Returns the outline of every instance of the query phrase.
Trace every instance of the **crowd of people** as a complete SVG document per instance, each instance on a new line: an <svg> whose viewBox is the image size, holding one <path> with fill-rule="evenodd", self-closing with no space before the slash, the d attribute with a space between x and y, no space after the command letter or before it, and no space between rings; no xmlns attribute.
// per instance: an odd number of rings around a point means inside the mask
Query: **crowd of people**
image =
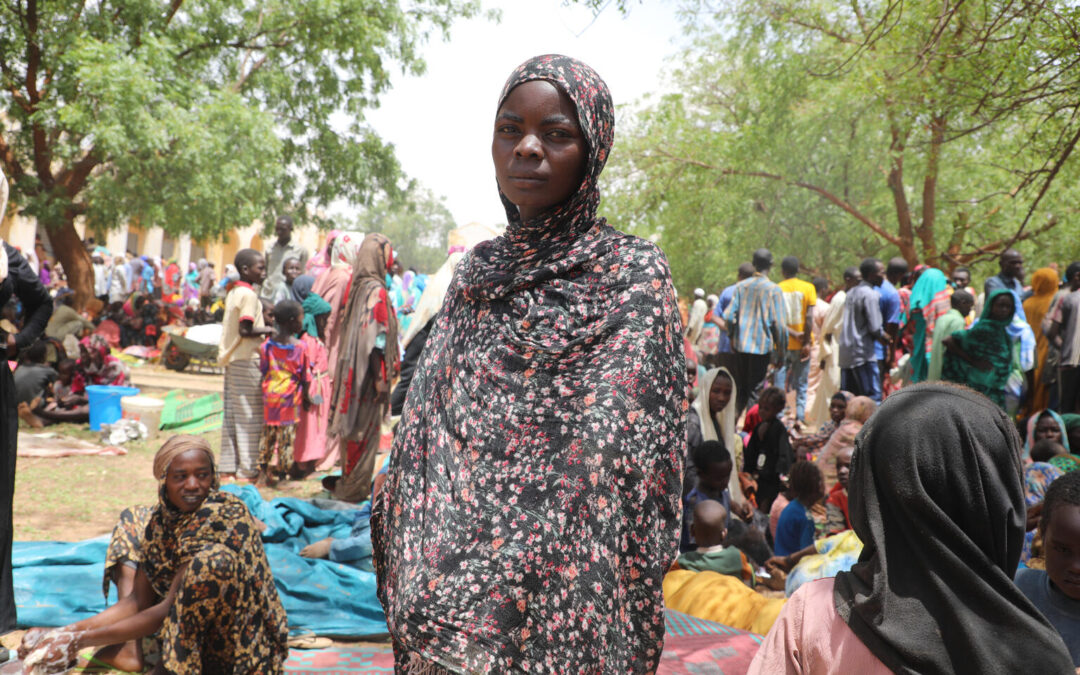
<svg viewBox="0 0 1080 675"><path fill-rule="evenodd" d="M772 253L762 248L739 268L736 281L715 295L696 288L683 332L693 404L688 421L681 551L715 558L716 564L696 567L742 577L739 555L721 555L725 545L741 550L743 561L769 579L782 578L789 596L808 582L852 569L886 573L865 563L880 532L859 530L850 480L858 450L869 443L861 432L871 419L880 420L898 394L911 391L949 406L948 394L972 390L996 407L1008 427L1004 439L1014 450L1026 486L1022 546L1016 550L1018 588L1051 620L1080 666L1080 569L1074 561L1080 540L1046 546L1046 523L1040 516L1052 483L1075 484L1080 478L1080 456L1072 453L1080 436L1075 377L1080 319L1074 307L1080 300L1080 262L1069 264L1062 280L1056 265L1039 269L1025 286L1022 255L1011 248L999 256L999 271L976 293L968 269L959 266L949 273L922 264L911 269L901 257L884 262L871 257L843 271L843 287L832 289L825 278L799 279L800 261L792 255L781 260L781 281L771 281ZM760 672L801 672L791 661L792 634L768 642L759 660ZM777 631L801 631L805 649L825 649L824 636L782 613ZM725 515L713 534L695 522L704 500L714 500ZM934 465L953 460L963 443L940 442ZM808 585L800 601L808 604L832 595L832 587ZM947 413L917 433L949 435ZM925 418L896 404L894 416L916 426ZM894 654L891 661L875 648L872 653L893 670L911 654ZM852 662L877 668L860 650ZM963 389L926 387L933 382L961 385ZM700 530L711 544L702 548L694 539ZM817 653L818 667L836 660ZM766 657L771 648L790 652ZM955 487L958 495L972 489L967 485ZM725 448L709 447L720 439ZM755 574L746 583L761 583Z"/></svg>
<svg viewBox="0 0 1080 675"><path fill-rule="evenodd" d="M237 252L222 302L225 409L220 458L199 438L173 437L153 462L161 500L156 508L121 518L107 564L124 599L99 616L61 629L27 633L20 655L66 665L80 647L112 645L114 662L131 657L130 642L158 630L166 672L281 672L285 623L251 514L217 487L221 480L273 481L340 461L342 475L323 478L333 497L372 502L370 530L374 566L398 672L431 675L468 672L656 672L663 654L666 606L767 635L749 668L754 673L920 672L1073 673L1080 664L1080 461L1077 457L1080 263L1038 270L1027 289L1019 252L1002 252L999 271L976 293L968 269L944 270L870 258L844 270L840 289L821 277L805 281L796 257L782 259L780 283L770 279L774 256L762 248L737 270L737 281L713 296L699 288L682 318L664 254L653 243L619 232L598 216L599 178L613 145L615 113L608 87L592 67L568 57L545 54L515 68L498 98L491 151L508 227L426 281L429 293L409 304L390 240L378 233L330 232L325 249L310 257L291 242L291 221L279 218L271 250ZM42 332L53 304L25 261L7 246L14 284L0 285L0 299L18 294L28 332ZM386 413L400 414L384 476L372 476ZM10 355L34 342L22 332L7 338ZM87 345L87 362L110 370Z"/></svg>

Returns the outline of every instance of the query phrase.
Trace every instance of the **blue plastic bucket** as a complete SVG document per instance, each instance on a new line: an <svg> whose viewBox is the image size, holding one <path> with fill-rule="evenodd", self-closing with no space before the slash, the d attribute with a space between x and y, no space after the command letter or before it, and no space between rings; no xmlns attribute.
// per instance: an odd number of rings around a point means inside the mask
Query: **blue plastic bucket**
<svg viewBox="0 0 1080 675"><path fill-rule="evenodd" d="M99 431L102 424L110 424L122 419L121 397L139 395L140 389L132 387L118 386L88 385L86 389L89 401L89 410L90 430Z"/></svg>

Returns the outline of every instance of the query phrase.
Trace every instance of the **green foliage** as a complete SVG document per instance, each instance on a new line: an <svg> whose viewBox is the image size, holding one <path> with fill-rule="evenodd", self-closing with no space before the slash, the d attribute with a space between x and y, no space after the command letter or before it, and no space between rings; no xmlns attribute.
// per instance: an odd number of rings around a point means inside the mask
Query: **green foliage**
<svg viewBox="0 0 1080 675"><path fill-rule="evenodd" d="M1071 38L1080 24L1080 10L1070 3L980 0L961 4L804 0L748 1L714 6L701 0L685 16L694 43L675 61L673 92L648 101L623 124L607 178L609 203L614 221L659 242L668 253L678 285L718 287L733 280L735 267L760 245L800 257L806 270L838 280L841 269L867 255L902 256L946 267L965 262L989 271L994 252L1016 241L1037 265L1050 261L1043 245L1052 243L1060 260L1080 254L1080 246L1061 224L1076 217L1078 164L1071 154L1080 133L1080 59Z"/></svg>
<svg viewBox="0 0 1080 675"><path fill-rule="evenodd" d="M13 182L13 201L52 228L70 226L71 219L82 214L93 228L107 229L129 218L200 237L214 235L293 206L320 207L340 198L361 204L400 190L401 172L392 149L365 124L364 114L390 86L391 63L416 74L424 68L417 50L433 31L445 35L454 18L478 14L478 0L422 0L369 2L365 0L272 0L128 1L121 3L89 3L79 0L17 0L0 4L0 102L7 121L0 148L4 169Z"/></svg>
<svg viewBox="0 0 1080 675"><path fill-rule="evenodd" d="M358 216L352 229L363 232L379 232L391 239L397 258L406 270L411 267L422 273L434 274L447 258L447 234L457 226L451 214L441 199L435 197L431 192L412 183L408 187L401 198L381 200L371 205Z"/></svg>

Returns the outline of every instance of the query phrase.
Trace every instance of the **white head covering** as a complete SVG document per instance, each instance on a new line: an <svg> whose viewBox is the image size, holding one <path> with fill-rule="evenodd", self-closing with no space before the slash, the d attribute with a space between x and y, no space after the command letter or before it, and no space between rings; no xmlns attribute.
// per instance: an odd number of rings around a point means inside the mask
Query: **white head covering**
<svg viewBox="0 0 1080 675"><path fill-rule="evenodd" d="M700 288L695 288L694 293L695 298L705 298L705 293L704 289Z"/></svg>
<svg viewBox="0 0 1080 675"><path fill-rule="evenodd" d="M742 441L736 430L736 402L737 391L734 379L726 368L709 369L700 380L696 399L692 405L698 414L703 441L718 440L722 442L732 457L733 467L728 487L731 499L741 501L745 499L738 478L738 472L741 468L743 452ZM732 381L732 395L728 405L720 412L719 427L716 418L709 409L709 393L716 378L722 371Z"/></svg>
<svg viewBox="0 0 1080 675"><path fill-rule="evenodd" d="M331 255L331 267L353 267L365 236L363 233L352 231L342 232L335 238Z"/></svg>

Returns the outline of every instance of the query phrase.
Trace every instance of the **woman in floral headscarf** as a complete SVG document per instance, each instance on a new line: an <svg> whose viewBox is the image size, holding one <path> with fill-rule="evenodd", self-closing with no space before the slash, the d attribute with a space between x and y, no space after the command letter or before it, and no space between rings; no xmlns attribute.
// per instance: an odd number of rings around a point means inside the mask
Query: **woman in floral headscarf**
<svg viewBox="0 0 1080 675"><path fill-rule="evenodd" d="M508 225L505 235L478 245L461 261L412 382L394 442L388 477L375 503L372 531L380 597L394 643L397 666L403 672L502 672L647 673L657 669L665 636L662 576L676 557L687 404L682 331L667 262L655 244L618 232L597 216L598 180L613 143L614 112L608 87L588 65L564 56L550 55L530 59L512 73L499 100L491 150Z"/></svg>
<svg viewBox="0 0 1080 675"><path fill-rule="evenodd" d="M124 363L112 355L107 341L101 334L95 334L82 339L79 343L80 349L80 358L78 362L79 371L83 374L86 384L97 385L129 386L130 382L130 371Z"/></svg>

